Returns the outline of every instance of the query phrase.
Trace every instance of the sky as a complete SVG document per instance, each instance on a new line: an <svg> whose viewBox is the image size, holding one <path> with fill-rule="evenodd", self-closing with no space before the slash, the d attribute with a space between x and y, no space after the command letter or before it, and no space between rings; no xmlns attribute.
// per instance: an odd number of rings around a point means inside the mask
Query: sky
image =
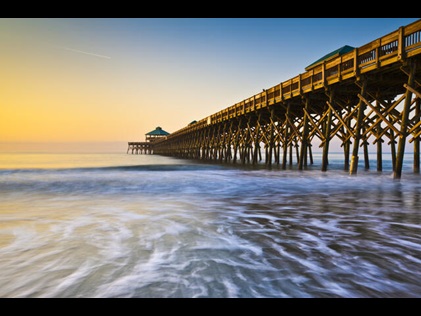
<svg viewBox="0 0 421 316"><path fill-rule="evenodd" d="M126 151L128 141L145 141L145 134L159 126L171 134L192 122L204 118L273 86L304 73L305 67L328 53L345 45L359 47L417 20L419 18L0 18L0 152L16 148L24 149L35 148L52 149Z"/></svg>

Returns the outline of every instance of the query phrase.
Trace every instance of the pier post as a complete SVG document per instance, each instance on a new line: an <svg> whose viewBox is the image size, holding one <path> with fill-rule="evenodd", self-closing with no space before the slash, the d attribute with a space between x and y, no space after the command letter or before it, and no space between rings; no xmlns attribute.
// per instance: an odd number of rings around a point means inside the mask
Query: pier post
<svg viewBox="0 0 421 316"><path fill-rule="evenodd" d="M357 174L358 164L358 160L359 144L361 136L361 131L363 120L365 108L365 103L360 99L358 103L358 113L356 127L354 144L353 151L351 159L350 174L353 175ZM361 95L365 97L366 80L363 80L361 88Z"/></svg>
<svg viewBox="0 0 421 316"><path fill-rule="evenodd" d="M310 164L313 165L314 163L312 151L312 145L310 141L308 145L308 149Z"/></svg>
<svg viewBox="0 0 421 316"><path fill-rule="evenodd" d="M368 141L366 140L363 141L364 153L364 157L365 169L368 170L370 169L369 158L368 145Z"/></svg>
<svg viewBox="0 0 421 316"><path fill-rule="evenodd" d="M405 147L406 140L408 133L408 121L412 97L412 93L410 89L407 89L405 96L404 107L403 107L401 123L401 136L399 140L398 146L398 150L396 160L396 167L394 173L394 179L400 179L401 177L403 162ZM416 63L409 61L410 71L408 81L408 86L411 87L413 86L415 80L414 76L415 76Z"/></svg>
<svg viewBox="0 0 421 316"><path fill-rule="evenodd" d="M255 125L254 132L255 132L254 139L254 147L252 159L252 165L257 164L258 158L258 153L260 149L259 139L260 123L260 114L259 114Z"/></svg>
<svg viewBox="0 0 421 316"><path fill-rule="evenodd" d="M348 132L345 127L342 127L346 134L346 139L343 143L344 149L344 171L349 171L350 165L350 152L351 142L349 137L348 137L350 134L349 130ZM351 117L347 117L345 120L345 124L348 126L350 126ZM347 107L348 111L346 112L350 113L352 109L350 104L349 103Z"/></svg>
<svg viewBox="0 0 421 316"><path fill-rule="evenodd" d="M289 132L288 134L289 129L288 122L289 122L288 117L290 113L290 104L288 103L286 112L285 117L284 137L283 150L283 156L282 169L286 169L287 160L288 152L288 146ZM292 164L292 145L290 145L290 164Z"/></svg>
<svg viewBox="0 0 421 316"><path fill-rule="evenodd" d="M274 144L274 110L273 107L270 111L270 126L269 145L269 150L268 154L266 158L267 163L270 167L272 164L272 155ZM275 157L276 155L276 150L275 152Z"/></svg>
<svg viewBox="0 0 421 316"><path fill-rule="evenodd" d="M308 113L309 105L309 99L305 97L305 109L303 112L303 131L301 145L301 151L299 159L299 164L298 168L299 170L303 170L303 165L307 166L307 162L306 160L307 156L308 140L308 118L306 112Z"/></svg>
<svg viewBox="0 0 421 316"><path fill-rule="evenodd" d="M236 132L234 140L234 149L233 162L235 165L237 158L237 152L239 151L239 147L240 145L239 141L241 130L241 125L242 120L241 116L238 122L236 129Z"/></svg>
<svg viewBox="0 0 421 316"><path fill-rule="evenodd" d="M344 148L344 171L349 171L350 165L350 158L349 160L350 154L350 141L348 140L343 144Z"/></svg>
<svg viewBox="0 0 421 316"><path fill-rule="evenodd" d="M376 143L376 147L377 155L376 160L377 166L377 170L378 172L382 171L382 145L383 139L381 138L382 132L381 121L379 121L376 127L373 128L376 139L374 143ZM378 100L381 97L379 93L377 93L376 97L376 101L375 108L379 110L375 112L381 117L382 116L380 113L380 104ZM375 124L378 122L374 123Z"/></svg>
<svg viewBox="0 0 421 316"><path fill-rule="evenodd" d="M392 169L394 171L395 171L396 163L396 143L393 129L391 129L390 132L390 140L389 144L391 149ZM389 115L390 119L392 119L392 117L393 116Z"/></svg>
<svg viewBox="0 0 421 316"><path fill-rule="evenodd" d="M328 158L329 147L330 137L330 130L332 118L332 111L330 107L326 104L327 110L327 120L326 120L324 125L325 129L324 133L325 141L323 149L322 163L322 167L321 171L325 172L326 170L327 172ZM329 100L330 104L333 104L334 100L333 99L333 91L331 91L329 95Z"/></svg>
<svg viewBox="0 0 421 316"><path fill-rule="evenodd" d="M322 166L322 171L327 171L327 166L329 163L329 152L330 132L330 127L332 123L332 111L330 107L328 105L327 114L327 120L325 124L324 123L325 131L325 142L323 146Z"/></svg>
<svg viewBox="0 0 421 316"><path fill-rule="evenodd" d="M413 169L414 173L419 174L420 172L420 136L419 136L414 139L414 146L413 144L414 150L413 148L414 156ZM420 99L416 99L415 112L415 117L417 117L419 122L420 121L421 109L420 103L421 105ZM414 133L418 133L420 129L421 128L419 128L414 131ZM417 125L417 122L413 123Z"/></svg>
<svg viewBox="0 0 421 316"><path fill-rule="evenodd" d="M382 145L383 139L380 137L381 138L377 139L377 171L382 171ZM382 128L381 129L381 124L380 122L377 128L378 135L380 135Z"/></svg>

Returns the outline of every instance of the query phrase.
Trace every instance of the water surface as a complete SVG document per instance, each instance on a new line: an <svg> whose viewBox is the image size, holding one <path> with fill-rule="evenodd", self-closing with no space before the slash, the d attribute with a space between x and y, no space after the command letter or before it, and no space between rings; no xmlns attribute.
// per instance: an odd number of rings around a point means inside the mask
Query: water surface
<svg viewBox="0 0 421 316"><path fill-rule="evenodd" d="M406 161L401 181L393 180L389 161L385 159L383 172L360 167L357 176L350 176L343 168L340 155L331 157L328 172L321 172L319 156L308 170L251 168L230 165L208 164L153 155L129 155L123 154L0 154L0 297L156 297L160 298L223 297L421 297L421 176L411 173L412 161Z"/></svg>

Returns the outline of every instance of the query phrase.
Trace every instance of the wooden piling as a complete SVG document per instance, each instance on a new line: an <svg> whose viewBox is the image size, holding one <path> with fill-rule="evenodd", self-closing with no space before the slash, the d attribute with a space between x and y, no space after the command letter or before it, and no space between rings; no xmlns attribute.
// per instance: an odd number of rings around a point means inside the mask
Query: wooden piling
<svg viewBox="0 0 421 316"><path fill-rule="evenodd" d="M420 136L416 136L414 139L413 150L414 157L412 158L414 159L413 166L413 172L417 174L421 173L420 172ZM415 124L419 123L421 121L420 117L421 113L420 107L421 108L420 104L421 104L419 97L416 101L415 108L415 117L417 118ZM419 126L413 133L418 134L421 128Z"/></svg>
<svg viewBox="0 0 421 316"><path fill-rule="evenodd" d="M358 108L358 114L355 132L354 144L353 151L351 159L350 174L353 175L357 174L358 164L359 142L360 142L362 125L363 124L363 120L365 108L365 103L360 99L357 106ZM366 80L362 79L361 91L361 95L364 96L365 94L366 84Z"/></svg>
<svg viewBox="0 0 421 316"><path fill-rule="evenodd" d="M398 150L396 160L396 166L393 178L399 180L401 178L402 170L404 155L406 140L408 133L407 129L408 125L408 120L410 108L412 97L412 92L408 88L405 94L405 98L401 121L401 136L399 140L398 146ZM414 85L415 77L416 63L409 61L407 62L411 65L408 79L408 86L411 87Z"/></svg>
<svg viewBox="0 0 421 316"><path fill-rule="evenodd" d="M382 171L382 145L383 139L380 137L381 138L377 139L377 171L380 172ZM380 134L382 129L381 127L381 123L380 122L377 128L377 133Z"/></svg>
<svg viewBox="0 0 421 316"><path fill-rule="evenodd" d="M327 111L327 119L324 125L324 136L325 140L323 148L322 161L322 167L321 171L325 172L326 170L327 172L328 160L329 147L330 137L330 129L332 122L332 111L328 104L327 105L326 103L325 108ZM332 105L333 103L333 91L331 91L329 95L329 101Z"/></svg>
<svg viewBox="0 0 421 316"><path fill-rule="evenodd" d="M289 131L290 129L288 125L290 112L290 104L288 103L285 116L284 138L283 147L283 158L282 169L286 169L288 150L288 146L289 148L289 152L290 156L289 163L291 166L292 162L292 143L291 141L289 145Z"/></svg>
<svg viewBox="0 0 421 316"><path fill-rule="evenodd" d="M308 144L308 132L309 126L308 121L308 117L305 112L308 112L309 103L309 99L305 97L304 103L305 101L305 105L303 115L303 128L301 144L301 152L299 158L297 155L297 159L299 162L298 170L303 170L303 167L307 165L306 161Z"/></svg>

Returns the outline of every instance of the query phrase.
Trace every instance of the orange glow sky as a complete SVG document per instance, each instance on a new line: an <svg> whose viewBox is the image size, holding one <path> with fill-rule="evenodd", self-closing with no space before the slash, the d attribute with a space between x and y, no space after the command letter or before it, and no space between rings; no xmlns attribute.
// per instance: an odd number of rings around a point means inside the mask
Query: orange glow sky
<svg viewBox="0 0 421 316"><path fill-rule="evenodd" d="M144 134L159 126L171 133L185 126L192 121L201 119L236 103L274 85L303 73L305 67L322 56L344 45L360 46L412 22L417 18L370 19L225 19L89 18L80 19L60 18L1 18L0 23L0 69L0 145L0 151L12 143L88 143L106 142L118 144L115 148L125 150L128 141L144 141Z"/></svg>

